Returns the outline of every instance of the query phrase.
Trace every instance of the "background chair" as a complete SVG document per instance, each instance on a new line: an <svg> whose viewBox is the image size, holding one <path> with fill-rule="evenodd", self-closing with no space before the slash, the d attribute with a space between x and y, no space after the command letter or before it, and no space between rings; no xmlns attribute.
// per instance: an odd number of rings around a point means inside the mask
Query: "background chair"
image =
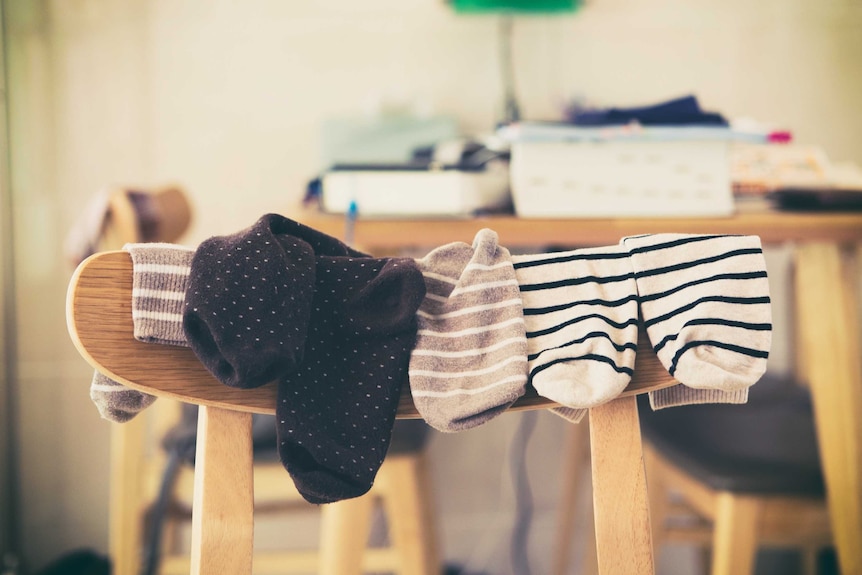
<svg viewBox="0 0 862 575"><path fill-rule="evenodd" d="M715 574L752 574L758 545L789 546L802 548L807 573L813 574L817 552L832 540L824 495L824 483L820 470L810 399L804 390L785 380L765 378L752 389L749 404L738 406L707 405L683 407L652 412L647 402L641 402L642 431L647 442L646 460L657 555L661 543L680 540L699 543L712 550L711 572ZM682 498L680 504L669 498L670 491Z"/></svg>
<svg viewBox="0 0 862 575"><path fill-rule="evenodd" d="M365 570L423 574L440 573L433 508L425 504L430 488L424 452L428 428L421 421L404 421L397 425L388 457L371 492L366 497L323 507L319 549L291 551L258 551L255 564L264 572L279 573L319 571L323 573L359 573ZM181 403L163 397L141 416L123 424L112 425L110 491L109 547L115 575L139 575L146 560L145 549L160 556L158 572L164 575L189 572L189 560L180 543L180 528L191 520L194 468L185 463L171 477L165 477L168 461L163 450L152 447L159 440L190 424L194 435L196 410L181 415ZM153 242L177 242L190 224L193 210L185 192L175 185L144 191L133 191L123 188L112 189L95 209L104 211L103 217L92 218L102 224L93 246L95 250L119 249L126 243ZM253 428L255 501L259 514L274 516L287 513L321 513L320 508L308 504L298 493L278 460L275 448L274 420L269 416L261 416ZM376 505L382 507L387 524L390 546L365 549ZM152 511L165 481L169 486L168 500L163 503L164 517L156 517ZM162 534L154 549L147 541L148 534ZM163 521L161 528L153 530L153 521Z"/></svg>

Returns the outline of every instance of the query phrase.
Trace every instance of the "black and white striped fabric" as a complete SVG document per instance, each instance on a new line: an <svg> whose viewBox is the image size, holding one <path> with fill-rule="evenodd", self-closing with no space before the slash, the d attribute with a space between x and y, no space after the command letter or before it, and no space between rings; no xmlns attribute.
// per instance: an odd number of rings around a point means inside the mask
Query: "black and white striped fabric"
<svg viewBox="0 0 862 575"><path fill-rule="evenodd" d="M152 343L188 346L182 327L182 315L185 293L188 286L191 263L194 251L179 245L159 243L128 244L123 248L130 253L133 263L133 286L132 313L134 336L137 340ZM129 388L96 371L90 387L90 396L103 418L116 422L127 422L155 401L154 396Z"/></svg>
<svg viewBox="0 0 862 575"><path fill-rule="evenodd" d="M726 236L671 234L657 234L625 238L621 241L630 254L637 285L642 318L654 350L669 373L686 387L677 386L649 394L653 409L675 405L707 402L740 403L747 401L748 390L765 372L771 343L772 325L768 280L760 240L757 236Z"/></svg>
<svg viewBox="0 0 862 575"><path fill-rule="evenodd" d="M638 328L637 290L629 254L622 245L549 254L512 256L523 303L528 350L528 366L531 383L539 394L575 410L585 410L615 398L629 383L634 370ZM585 412L562 409L555 412L575 422Z"/></svg>

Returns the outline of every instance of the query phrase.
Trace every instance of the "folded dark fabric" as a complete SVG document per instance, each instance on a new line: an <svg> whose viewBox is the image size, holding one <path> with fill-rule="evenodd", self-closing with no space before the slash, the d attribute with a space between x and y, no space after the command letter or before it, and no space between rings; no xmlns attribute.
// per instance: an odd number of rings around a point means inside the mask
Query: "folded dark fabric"
<svg viewBox="0 0 862 575"><path fill-rule="evenodd" d="M657 125L700 125L727 126L728 122L720 114L702 111L695 96L690 95L654 105L642 107L601 109L595 110L572 110L569 114L570 121L574 124L580 126L601 126L620 125L636 122L644 126Z"/></svg>
<svg viewBox="0 0 862 575"><path fill-rule="evenodd" d="M183 316L183 329L190 346L201 361L218 380L232 387L251 388L260 386L296 369L303 357L316 276L315 255L367 257L334 238L277 214L266 214L250 227L233 235L212 237L200 244L192 260Z"/></svg>

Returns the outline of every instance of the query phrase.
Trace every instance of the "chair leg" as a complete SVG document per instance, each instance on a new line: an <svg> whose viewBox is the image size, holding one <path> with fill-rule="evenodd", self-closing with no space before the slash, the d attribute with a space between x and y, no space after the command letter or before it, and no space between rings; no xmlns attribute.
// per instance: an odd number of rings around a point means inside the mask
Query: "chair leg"
<svg viewBox="0 0 862 575"><path fill-rule="evenodd" d="M632 396L619 398L590 410L590 426L596 544L599 570L600 575L654 574L654 566L648 500L636 399Z"/></svg>
<svg viewBox="0 0 862 575"><path fill-rule="evenodd" d="M382 478L385 482L383 496L390 536L401 566L400 575L438 575L440 571L440 562L437 551L436 526L433 516L433 502L431 501L424 455L412 454L393 457L387 460L380 472L386 476Z"/></svg>
<svg viewBox="0 0 862 575"><path fill-rule="evenodd" d="M582 475L587 457L588 441L588 428L586 422L578 424L571 424L567 425L566 442L563 454L563 469L561 475L560 497L557 512L557 521L556 538L552 568L551 572L555 575L566 575L570 563L572 543L574 539L574 531L577 499L583 485ZM588 540L586 547L592 546L592 540Z"/></svg>
<svg viewBox="0 0 862 575"><path fill-rule="evenodd" d="M374 498L370 493L359 497L321 506L320 575L359 575L362 571L362 558L368 541Z"/></svg>
<svg viewBox="0 0 862 575"><path fill-rule="evenodd" d="M753 573L757 547L757 528L760 508L757 499L736 495L726 492L722 492L717 495L712 554L712 575L747 575Z"/></svg>
<svg viewBox="0 0 862 575"><path fill-rule="evenodd" d="M653 544L656 561L659 561L665 536L668 508L668 490L666 482L662 474L662 470L655 454L648 447L645 451L645 464L649 502Z"/></svg>
<svg viewBox="0 0 862 575"><path fill-rule="evenodd" d="M817 563L819 551L819 547L815 546L806 546L801 549L801 551L802 575L817 575Z"/></svg>
<svg viewBox="0 0 862 575"><path fill-rule="evenodd" d="M218 575L222 574L251 575L253 546L253 468L251 431L252 421L251 414L201 405L198 418L191 542L191 575Z"/></svg>
<svg viewBox="0 0 862 575"><path fill-rule="evenodd" d="M599 572L596 543L596 532L595 528L593 499L592 495L587 499L584 510L584 516L588 518L585 536L585 544L583 550L583 555L580 563L581 569L580 573L584 575L597 575Z"/></svg>
<svg viewBox="0 0 862 575"><path fill-rule="evenodd" d="M110 531L109 543L114 575L138 575L141 568L141 553L143 541L143 496L141 456L143 449L145 418L138 417L124 424L112 424L111 429L111 466L109 518Z"/></svg>

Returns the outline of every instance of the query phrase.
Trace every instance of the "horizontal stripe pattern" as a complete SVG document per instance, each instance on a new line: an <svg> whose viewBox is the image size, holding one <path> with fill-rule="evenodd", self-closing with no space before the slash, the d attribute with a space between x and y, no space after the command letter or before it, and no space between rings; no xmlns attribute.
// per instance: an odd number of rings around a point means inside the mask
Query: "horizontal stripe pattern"
<svg viewBox="0 0 862 575"><path fill-rule="evenodd" d="M416 315L418 325L416 342L410 359L409 379L415 406L427 423L439 430L447 432L465 430L481 424L501 413L525 392L527 377L526 341L522 303L509 252L497 245L497 235L489 230L482 230L477 235L472 246L461 242L441 246L416 262L426 282L426 296Z"/></svg>
<svg viewBox="0 0 862 575"><path fill-rule="evenodd" d="M497 380L483 386L474 388L456 388L439 391L431 390L420 390L413 392L413 397L451 398L457 396L471 396L486 393L494 389L505 385L514 383L519 385L523 383L523 376L519 374Z"/></svg>
<svg viewBox="0 0 862 575"><path fill-rule="evenodd" d="M514 256L513 261L524 307L530 381L540 394L565 406L559 415L571 419L579 419L583 414L580 410L596 406L616 397L629 382L634 367L638 326L637 295L634 274L627 251L618 245L549 254Z"/></svg>
<svg viewBox="0 0 862 575"><path fill-rule="evenodd" d="M771 342L772 323L768 281L760 240L755 236L659 234L624 239L623 243L631 254L640 300L642 318L654 350L669 373L689 389L651 393L653 407L720 401L737 403L747 398L747 388L759 379L765 369Z"/></svg>
<svg viewBox="0 0 862 575"><path fill-rule="evenodd" d="M182 327L182 316L185 294L188 284L193 250L172 244L149 243L145 244L128 244L123 248L130 253L133 265L132 312L134 338L144 342L188 346ZM127 421L152 403L155 397L129 388L98 373L91 384L90 396L104 418L120 422Z"/></svg>
<svg viewBox="0 0 862 575"><path fill-rule="evenodd" d="M192 258L195 252L191 249L165 244L128 244L125 249L130 252L133 262L133 314L135 338L145 342L188 346L182 327L183 302L188 285Z"/></svg>

